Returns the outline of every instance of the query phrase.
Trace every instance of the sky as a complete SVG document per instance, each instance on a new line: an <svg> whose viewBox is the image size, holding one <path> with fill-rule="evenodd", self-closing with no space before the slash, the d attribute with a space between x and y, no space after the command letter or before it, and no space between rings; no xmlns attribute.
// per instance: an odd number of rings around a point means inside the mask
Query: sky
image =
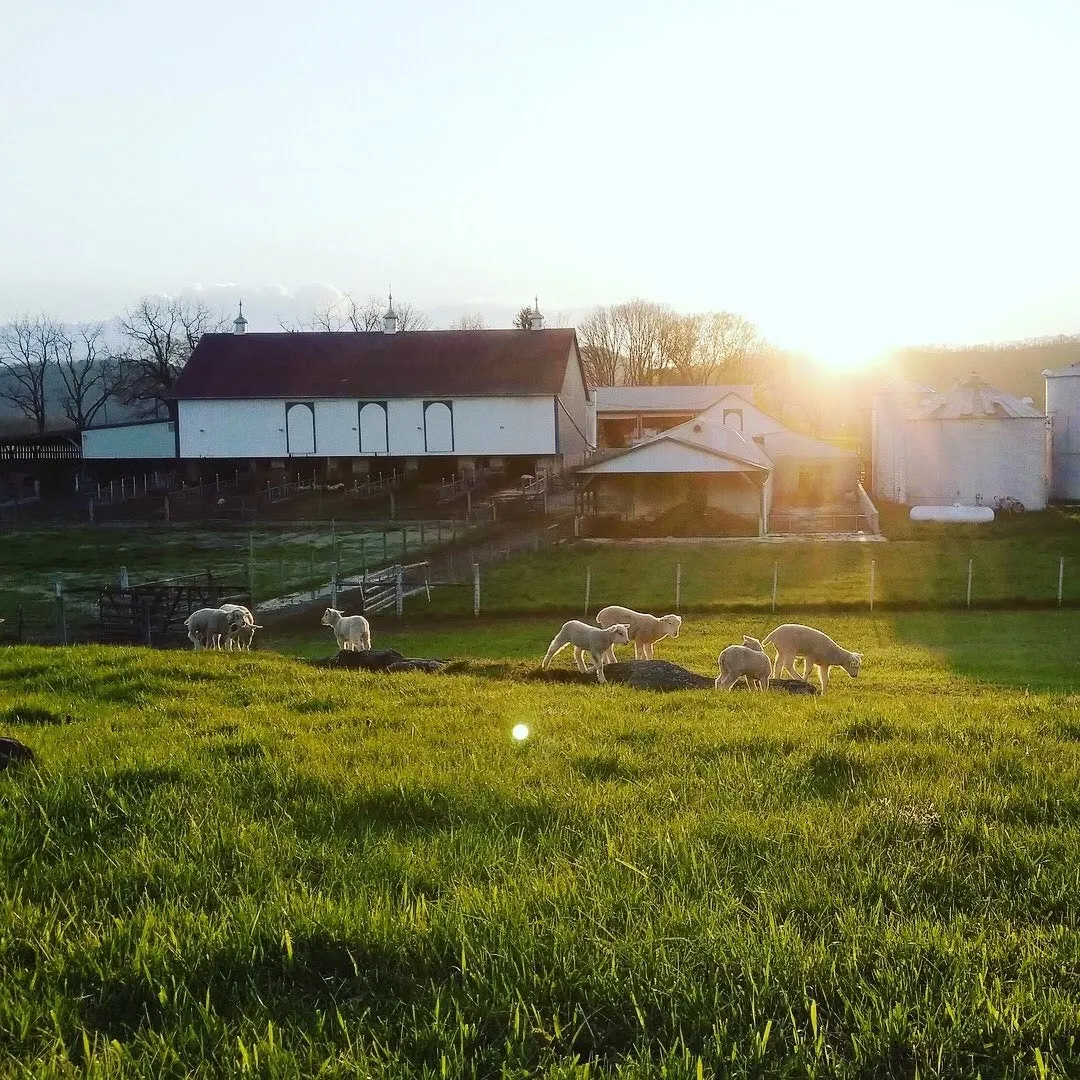
<svg viewBox="0 0 1080 1080"><path fill-rule="evenodd" d="M243 296L250 330L273 330L343 290L362 297L393 291L444 325L463 311L483 312L494 326L536 295L544 312L570 324L594 306L642 296L682 311L732 310L752 319L770 340L841 366L903 343L976 342L1080 331L1080 141L1076 137L1075 57L1080 54L1080 5L1066 0L680 0L549 0L544 5L470 0L209 2L39 0L5 5L0 103L0 318L43 310L67 321L108 318L144 294L188 292L230 309Z"/></svg>

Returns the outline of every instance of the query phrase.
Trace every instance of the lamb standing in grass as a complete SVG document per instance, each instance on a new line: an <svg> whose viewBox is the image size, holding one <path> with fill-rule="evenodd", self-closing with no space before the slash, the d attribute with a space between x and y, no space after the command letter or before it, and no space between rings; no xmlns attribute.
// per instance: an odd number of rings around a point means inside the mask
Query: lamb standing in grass
<svg viewBox="0 0 1080 1080"><path fill-rule="evenodd" d="M227 611L220 608L203 608L195 611L185 620L184 625L196 650L201 648L220 649L222 644L245 625L245 619L241 611Z"/></svg>
<svg viewBox="0 0 1080 1080"><path fill-rule="evenodd" d="M760 643L755 638L744 636L743 645L731 645L722 650L718 658L719 675L715 681L716 689L730 690L740 678L745 677L751 689L767 690L772 668L771 658L763 651Z"/></svg>
<svg viewBox="0 0 1080 1080"><path fill-rule="evenodd" d="M653 647L656 642L668 636L679 637L682 620L680 615L670 614L658 617L613 604L597 612L596 621L599 626L606 628L619 623L626 624L629 628L629 636L634 645L636 659L653 659ZM616 662L613 650L606 662Z"/></svg>
<svg viewBox="0 0 1080 1080"><path fill-rule="evenodd" d="M602 669L605 659L613 650L615 645L630 644L629 627L622 623L599 629L581 621L573 620L566 622L552 641L540 666L544 670L555 654L568 645L573 646L573 656L579 670L583 673L595 670L600 683L607 682ZM586 666L583 657L583 653L588 653L594 663L591 669Z"/></svg>
<svg viewBox="0 0 1080 1080"><path fill-rule="evenodd" d="M367 650L371 648L371 637L370 626L366 618L361 615L345 616L339 609L327 608L321 620L321 625L332 627L339 650L352 651Z"/></svg>
<svg viewBox="0 0 1080 1080"><path fill-rule="evenodd" d="M230 603L220 604L220 610L240 612L244 618L244 624L234 633L229 635L225 642L225 646L227 650L237 649L250 651L254 635L255 629L262 629L261 625L256 623L253 613L247 607Z"/></svg>
<svg viewBox="0 0 1080 1080"><path fill-rule="evenodd" d="M862 654L845 650L822 631L801 624L783 624L770 632L763 640L763 644L771 644L778 650L772 674L777 679L786 669L794 677L810 681L815 667L818 669L822 695L827 689L830 666L841 666L852 678L857 677L861 666ZM805 658L806 664L805 675L800 675L794 666L797 657Z"/></svg>

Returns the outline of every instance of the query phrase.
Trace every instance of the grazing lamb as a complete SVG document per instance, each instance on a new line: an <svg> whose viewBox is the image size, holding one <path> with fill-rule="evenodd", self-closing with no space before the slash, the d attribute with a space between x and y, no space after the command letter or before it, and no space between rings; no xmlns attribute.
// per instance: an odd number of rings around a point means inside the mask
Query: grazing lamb
<svg viewBox="0 0 1080 1080"><path fill-rule="evenodd" d="M668 636L679 637L682 620L681 616L673 614L658 617L613 604L597 612L596 621L599 626L606 628L619 623L628 625L630 632L629 636L634 645L636 659L653 659L653 647L656 642ZM616 662L613 650L606 662Z"/></svg>
<svg viewBox="0 0 1080 1080"><path fill-rule="evenodd" d="M244 615L239 611L227 611L220 608L201 608L192 613L185 621L184 625L196 650L201 648L218 649L245 624Z"/></svg>
<svg viewBox="0 0 1080 1080"><path fill-rule="evenodd" d="M321 625L331 627L335 636L339 650L352 651L367 650L371 648L371 632L368 620L362 615L345 616L339 609L327 608L321 620Z"/></svg>
<svg viewBox="0 0 1080 1080"><path fill-rule="evenodd" d="M763 644L771 644L778 650L773 670L773 678L779 678L786 669L794 677L810 681L814 667L818 669L822 695L827 689L830 666L841 666L852 678L857 677L861 666L862 654L845 650L822 631L799 624L783 624L770 632L763 640ZM797 657L805 658L806 665L805 675L800 675L793 665Z"/></svg>
<svg viewBox="0 0 1080 1080"><path fill-rule="evenodd" d="M244 617L244 625L226 639L225 644L226 649L230 651L234 649L250 651L255 630L263 627L256 623L252 612L247 608L241 605L226 603L219 606L222 611L239 611Z"/></svg>
<svg viewBox="0 0 1080 1080"><path fill-rule="evenodd" d="M597 628L576 619L565 623L552 641L542 661L541 668L545 668L556 653L568 645L573 646L573 654L575 662L582 673L596 671L599 683L607 682L602 669L605 659L617 644L630 644L629 627L623 623L617 623L605 628ZM588 653L593 661L592 668L587 667L583 658L583 653Z"/></svg>
<svg viewBox="0 0 1080 1080"><path fill-rule="evenodd" d="M771 659L763 650L757 639L744 636L744 645L731 645L722 650L718 658L719 675L715 681L715 688L729 691L740 678L745 677L751 689L766 690L772 669ZM746 644L753 641L754 645Z"/></svg>

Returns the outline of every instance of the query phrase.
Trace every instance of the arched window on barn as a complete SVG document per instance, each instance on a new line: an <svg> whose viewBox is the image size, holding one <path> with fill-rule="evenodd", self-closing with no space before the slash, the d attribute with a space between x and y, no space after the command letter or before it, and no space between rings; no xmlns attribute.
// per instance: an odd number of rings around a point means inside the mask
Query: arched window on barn
<svg viewBox="0 0 1080 1080"><path fill-rule="evenodd" d="M369 401L359 403L359 449L362 454L385 454L389 453L388 440L388 423L386 402Z"/></svg>
<svg viewBox="0 0 1080 1080"><path fill-rule="evenodd" d="M286 402L286 437L287 453L291 456L310 456L316 452L314 402Z"/></svg>
<svg viewBox="0 0 1080 1080"><path fill-rule="evenodd" d="M454 447L452 403L443 401L429 401L424 403L424 425L425 453L453 453Z"/></svg>

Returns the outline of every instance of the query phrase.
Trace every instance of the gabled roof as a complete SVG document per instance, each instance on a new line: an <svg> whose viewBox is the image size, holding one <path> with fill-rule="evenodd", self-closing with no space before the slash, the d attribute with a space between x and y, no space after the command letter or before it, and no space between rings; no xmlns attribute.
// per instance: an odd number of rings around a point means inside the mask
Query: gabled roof
<svg viewBox="0 0 1080 1080"><path fill-rule="evenodd" d="M752 396L752 388L748 386L722 385L711 386L693 385L668 385L664 386L608 386L594 388L594 397L598 417L610 413L673 413L688 412L697 414L734 390L749 401Z"/></svg>
<svg viewBox="0 0 1080 1080"><path fill-rule="evenodd" d="M930 398L912 410L909 418L916 420L1010 418L1044 418L1045 414L1032 404L996 389L974 375L965 382L956 384L949 392Z"/></svg>
<svg viewBox="0 0 1080 1080"><path fill-rule="evenodd" d="M772 467L772 461L757 444L735 429L703 419L695 418L580 471L585 474L608 473L734 471L745 472L768 472Z"/></svg>
<svg viewBox="0 0 1080 1080"><path fill-rule="evenodd" d="M257 399L449 397L557 395L562 388L569 362L579 363L574 329L409 331L387 334L380 332L343 332L217 333L204 335L173 386L172 397L179 399Z"/></svg>

